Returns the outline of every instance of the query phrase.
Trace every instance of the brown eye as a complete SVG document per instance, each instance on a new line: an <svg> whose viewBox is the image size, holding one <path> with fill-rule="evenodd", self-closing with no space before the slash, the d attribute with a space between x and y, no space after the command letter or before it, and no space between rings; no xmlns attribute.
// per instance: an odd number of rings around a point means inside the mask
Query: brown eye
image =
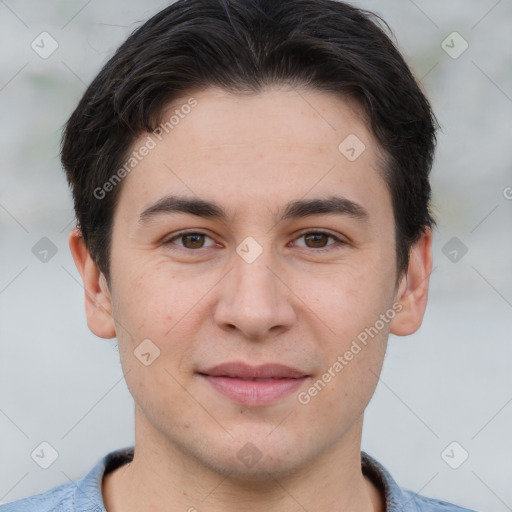
<svg viewBox="0 0 512 512"><path fill-rule="evenodd" d="M303 239L305 244L298 244L299 246L311 249L315 249L318 252L327 251L338 248L346 244L343 240L328 232L320 231L309 231L304 233L297 238L295 244L299 240ZM335 242L328 243L329 239L333 240Z"/></svg>
<svg viewBox="0 0 512 512"><path fill-rule="evenodd" d="M182 234L181 239L184 241L183 246L189 249L195 249L200 248L203 246L204 242L204 235L196 233L191 234L183 235Z"/></svg>
<svg viewBox="0 0 512 512"><path fill-rule="evenodd" d="M312 234L308 234L304 235L304 239L309 242L309 243L308 247L317 248L321 248L325 247L330 236L324 233L310 233Z"/></svg>
<svg viewBox="0 0 512 512"><path fill-rule="evenodd" d="M199 232L190 232L186 233L182 232L177 234L163 243L166 247L174 246L178 246L179 249L190 250L196 250L209 247L215 244L213 240L207 235ZM207 245L205 243L206 239L211 240L211 243Z"/></svg>

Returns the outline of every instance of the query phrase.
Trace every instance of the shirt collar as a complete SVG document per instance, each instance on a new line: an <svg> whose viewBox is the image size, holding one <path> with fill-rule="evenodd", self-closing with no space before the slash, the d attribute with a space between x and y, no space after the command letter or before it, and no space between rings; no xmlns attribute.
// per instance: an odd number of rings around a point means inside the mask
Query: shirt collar
<svg viewBox="0 0 512 512"><path fill-rule="evenodd" d="M81 479L75 483L74 502L76 509L85 512L106 512L102 498L101 487L103 476L118 467L131 461L134 454L134 446L129 446L111 452L105 456ZM376 486L384 497L386 506L386 512L418 512L413 499L407 497L384 466L365 452L361 450L361 465L363 474L369 478Z"/></svg>
<svg viewBox="0 0 512 512"><path fill-rule="evenodd" d="M408 497L398 485L386 468L376 460L365 452L361 450L361 457L362 471L377 487L384 497L386 507L385 512L418 512L417 506L414 502L414 497Z"/></svg>

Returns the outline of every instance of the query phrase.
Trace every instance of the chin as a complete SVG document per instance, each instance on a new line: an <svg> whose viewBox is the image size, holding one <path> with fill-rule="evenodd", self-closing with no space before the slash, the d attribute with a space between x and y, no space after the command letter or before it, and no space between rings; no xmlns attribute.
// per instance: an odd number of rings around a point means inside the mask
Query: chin
<svg viewBox="0 0 512 512"><path fill-rule="evenodd" d="M308 465L314 457L314 447L311 443L307 443L308 451L304 452L304 445L283 427L279 435L267 426L263 428L250 428L234 434L232 439L221 441L217 439L216 447L211 445L206 458L204 450L199 457L201 463L213 471L240 483L253 484L259 482L266 485L270 482L296 473Z"/></svg>
<svg viewBox="0 0 512 512"><path fill-rule="evenodd" d="M284 458L275 454L263 454L257 462L241 463L236 454L235 456L225 460L217 459L211 462L208 466L211 470L241 484L246 484L252 487L259 483L268 490L268 482L275 482L276 479L281 479L296 473L301 469L302 465L297 459Z"/></svg>

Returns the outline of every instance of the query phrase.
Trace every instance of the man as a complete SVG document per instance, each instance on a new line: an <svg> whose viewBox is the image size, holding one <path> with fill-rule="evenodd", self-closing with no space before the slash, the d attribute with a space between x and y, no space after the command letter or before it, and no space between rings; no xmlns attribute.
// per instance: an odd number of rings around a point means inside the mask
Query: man
<svg viewBox="0 0 512 512"><path fill-rule="evenodd" d="M135 404L135 449L120 449L105 456L82 480L2 507L2 512L55 510L62 511L280 511L462 511L467 509L401 489L382 465L361 450L362 417L378 382L389 334L408 335L420 328L427 301L433 222L429 209L429 177L435 145L435 119L428 103L400 54L369 13L332 0L180 0L157 14L128 38L91 84L67 124L63 139L62 159L74 197L78 225L69 236L71 251L84 283L87 323L96 336L118 339L122 367Z"/></svg>

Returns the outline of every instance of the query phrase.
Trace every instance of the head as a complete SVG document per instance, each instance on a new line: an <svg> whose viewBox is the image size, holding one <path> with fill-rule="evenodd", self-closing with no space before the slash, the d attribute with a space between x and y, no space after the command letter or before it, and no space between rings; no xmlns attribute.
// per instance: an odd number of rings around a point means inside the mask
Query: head
<svg viewBox="0 0 512 512"><path fill-rule="evenodd" d="M430 172L435 144L435 121L429 104L404 61L375 16L344 3L328 0L243 0L179 0L154 16L129 37L90 85L67 124L63 138L62 159L73 194L78 226L70 236L70 245L85 286L88 325L96 335L107 338L118 336L122 365L145 432L159 438L170 451L177 449L219 471L257 472L256 468L241 465L235 454L249 441L263 453L260 466L274 472L292 471L346 439L357 441L365 408L374 392L389 334L407 335L419 328L426 304L431 258ZM293 368L303 375L291 393L267 403L249 403L227 396L212 384L212 368L227 361L256 365L279 362ZM286 414L294 418L268 434Z"/></svg>

